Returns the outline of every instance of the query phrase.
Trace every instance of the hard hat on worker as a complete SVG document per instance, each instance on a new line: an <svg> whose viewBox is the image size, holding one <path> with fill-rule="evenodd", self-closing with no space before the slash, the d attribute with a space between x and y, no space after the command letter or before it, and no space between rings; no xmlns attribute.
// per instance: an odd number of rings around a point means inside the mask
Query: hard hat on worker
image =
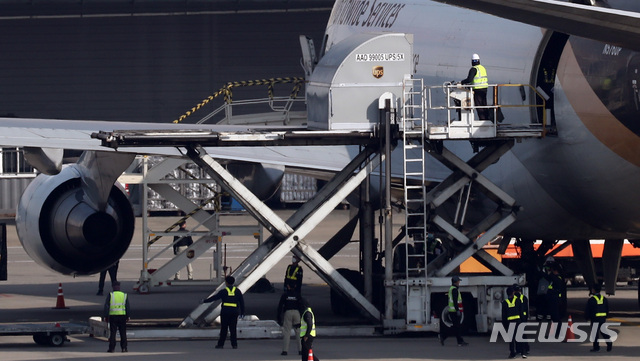
<svg viewBox="0 0 640 361"><path fill-rule="evenodd" d="M481 64L480 63L480 59L478 54L474 53L471 60L473 66Z"/></svg>
<svg viewBox="0 0 640 361"><path fill-rule="evenodd" d="M461 280L459 276L455 275L457 276L453 276L451 279L452 284L460 281Z"/></svg>

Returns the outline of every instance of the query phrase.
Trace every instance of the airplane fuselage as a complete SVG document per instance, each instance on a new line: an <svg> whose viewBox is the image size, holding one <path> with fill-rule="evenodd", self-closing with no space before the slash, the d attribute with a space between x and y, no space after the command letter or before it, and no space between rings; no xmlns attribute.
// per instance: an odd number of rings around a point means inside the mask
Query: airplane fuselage
<svg viewBox="0 0 640 361"><path fill-rule="evenodd" d="M638 181L640 177L640 124L637 120L640 110L638 90L640 59L638 53L613 45L557 33L473 11L429 1L337 1L328 24L323 51L327 51L336 43L352 34L362 32L397 32L414 34L414 50L415 76L423 78L425 85L439 85L447 81L464 79L470 67L471 54L477 53L487 70L490 84L530 84L550 95L548 127L555 131L543 139L528 140L518 144L497 163L486 170L485 174L517 200L523 209L518 215L518 219L507 231L511 236L542 239L637 238L640 233L640 210ZM506 111L505 123L542 123L541 113L534 111L525 117ZM427 165L427 171L431 178L444 178L449 171L434 162ZM525 104L534 104L537 99L528 92L522 100L519 93L500 95ZM450 145L461 155L470 156L473 149L465 142ZM629 2L622 2L628 9Z"/></svg>

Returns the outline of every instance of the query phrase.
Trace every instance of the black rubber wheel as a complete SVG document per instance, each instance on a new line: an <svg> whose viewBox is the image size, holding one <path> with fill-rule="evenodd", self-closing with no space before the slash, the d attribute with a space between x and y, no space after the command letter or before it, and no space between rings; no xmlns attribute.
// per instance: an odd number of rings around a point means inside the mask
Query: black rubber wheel
<svg viewBox="0 0 640 361"><path fill-rule="evenodd" d="M56 347L61 347L64 343L66 341L66 337L64 334L60 333L54 333L49 336L49 345Z"/></svg>
<svg viewBox="0 0 640 361"><path fill-rule="evenodd" d="M448 306L446 306L442 309L440 317L442 322L441 325L444 325L447 329L451 328L453 324L449 316ZM463 312L458 323L463 324L465 319L465 313Z"/></svg>
<svg viewBox="0 0 640 361"><path fill-rule="evenodd" d="M34 342L39 345L49 345L49 337L45 334L34 334L33 337Z"/></svg>

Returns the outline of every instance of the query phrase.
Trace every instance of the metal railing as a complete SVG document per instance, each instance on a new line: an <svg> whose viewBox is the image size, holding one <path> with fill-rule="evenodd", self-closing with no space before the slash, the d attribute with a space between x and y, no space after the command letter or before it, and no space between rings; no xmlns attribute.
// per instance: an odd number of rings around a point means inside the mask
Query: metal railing
<svg viewBox="0 0 640 361"><path fill-rule="evenodd" d="M0 177L17 177L15 176L24 177L35 177L36 173L36 169L27 163L22 148L0 148Z"/></svg>
<svg viewBox="0 0 640 361"><path fill-rule="evenodd" d="M257 99L239 100L229 103L225 103L196 122L196 124L201 124L209 121L220 114L222 114L222 118L214 122L220 124L236 124L233 119L234 114L233 109L239 107L245 107L259 105L268 105L270 109L274 112L275 118L273 121L286 125L291 124L291 109L295 103L300 103L304 104L305 99L285 97L275 97L271 98L263 98ZM264 118L256 117L254 123L265 123ZM242 124L247 124L247 119L243 118ZM236 116L236 120L240 117Z"/></svg>
<svg viewBox="0 0 640 361"><path fill-rule="evenodd" d="M539 91L529 84L489 84L487 91L487 99L493 101L485 106L479 106L474 103L474 91L472 85L463 85L450 82L446 82L438 86L429 86L425 88L427 94L427 108L430 110L446 110L446 122L441 119L431 117L429 123L440 125L451 125L451 121L459 120L459 112L471 110L469 121L489 120L501 123L503 119L502 110L510 108L525 108L529 111L536 109L542 109L542 129L546 128L546 102L544 97ZM491 119L476 119L473 110L477 110L488 109L492 114ZM502 97L501 94L505 88L517 88L519 93L515 94L508 93L509 97ZM520 99L521 103L506 103L502 98L515 99ZM536 97L532 100L528 100L526 89L530 89L528 94ZM435 94L436 90L444 92L444 98ZM532 118L527 113L527 119ZM452 114L453 110L457 114Z"/></svg>

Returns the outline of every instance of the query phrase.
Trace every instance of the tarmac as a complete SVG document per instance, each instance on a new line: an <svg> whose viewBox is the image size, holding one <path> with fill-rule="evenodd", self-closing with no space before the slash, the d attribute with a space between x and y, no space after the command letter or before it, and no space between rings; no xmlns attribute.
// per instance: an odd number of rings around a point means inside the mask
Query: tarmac
<svg viewBox="0 0 640 361"><path fill-rule="evenodd" d="M442 347L433 333L416 333L388 336L354 337L328 337L322 334L323 328L356 325L366 325L367 321L356 316L344 317L334 315L331 310L328 286L317 276L305 269L303 294L311 303L318 323L318 337L313 347L318 359L351 361L370 360L484 360L507 359L508 346L503 342L490 343L489 335L468 333L464 339L471 344L466 347L458 347L452 338ZM86 323L91 316L100 316L105 298L96 295L98 275L81 277L63 276L42 268L29 258L20 245L13 226L8 225L8 281L0 281L0 325L30 322L47 323L77 321ZM84 334L69 336L70 341L59 347L38 346L30 336L0 336L0 360L104 360L116 357L134 360L216 359L221 360L278 360L299 359L293 341L288 356L281 356L281 339L239 339L239 349L231 349L228 342L224 349L214 349L214 338L180 339L130 339L128 353L106 353L107 343L104 338ZM195 278L202 281L202 285L176 285L152 288L150 294L142 295L132 290L141 270L141 235L139 226L130 249L121 260L118 275L124 290L129 292L132 311L132 328L151 323L169 328L175 327L200 301L211 293L215 286L207 283L212 258L202 257L194 262ZM640 356L640 347L637 342L640 337L640 314L638 310L637 289L633 287L623 287L609 299L613 321L622 322L621 326L615 328L619 333L612 352L590 353L591 343L532 343L530 358L545 360L555 360L562 358L592 359L598 357L619 360ZM255 315L261 320L275 320L276 307L281 294L284 271L291 258L286 257L266 275L274 287L274 292L258 293L245 293L246 315ZM333 212L323 224L310 234L307 239L317 250L348 218L348 210L338 210ZM255 240L228 238L227 265L234 268L255 246ZM581 314L587 299L587 290L578 288L569 290L569 311L575 323L582 320ZM337 268L344 267L356 269L358 261L358 248L356 243L349 245L330 262ZM169 217L150 217L150 227L155 230L172 223L176 219ZM62 284L66 309L56 309L58 284ZM277 212L285 219L292 211L286 210ZM110 291L108 276L105 291ZM186 270L182 270L182 278L186 277Z"/></svg>

